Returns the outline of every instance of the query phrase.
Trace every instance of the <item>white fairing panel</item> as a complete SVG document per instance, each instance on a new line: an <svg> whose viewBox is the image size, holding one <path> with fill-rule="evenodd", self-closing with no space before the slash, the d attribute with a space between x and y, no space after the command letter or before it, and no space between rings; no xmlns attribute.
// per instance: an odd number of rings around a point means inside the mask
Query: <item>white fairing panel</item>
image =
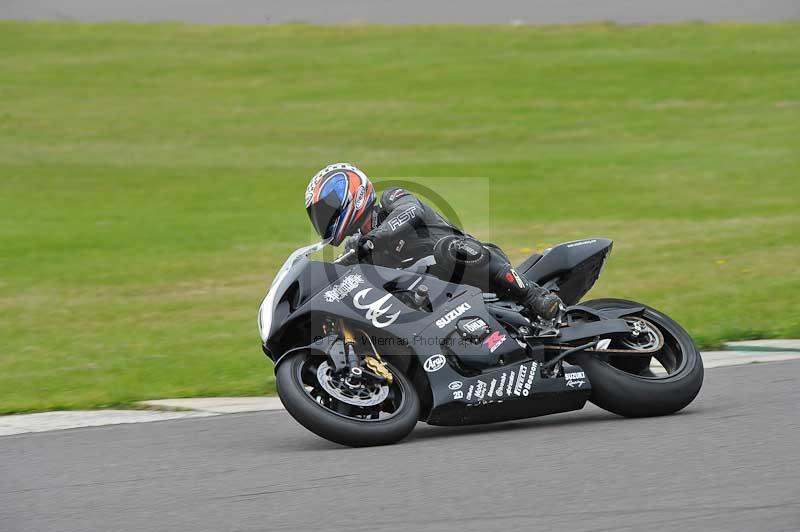
<svg viewBox="0 0 800 532"><path fill-rule="evenodd" d="M318 243L299 248L290 255L276 275L267 294L262 302L258 312L257 322L262 343L264 343L269 335L272 327L272 321L276 303L279 299L281 286L282 282L286 277L290 270L300 261L305 260L308 256L321 250L330 240L325 240Z"/></svg>

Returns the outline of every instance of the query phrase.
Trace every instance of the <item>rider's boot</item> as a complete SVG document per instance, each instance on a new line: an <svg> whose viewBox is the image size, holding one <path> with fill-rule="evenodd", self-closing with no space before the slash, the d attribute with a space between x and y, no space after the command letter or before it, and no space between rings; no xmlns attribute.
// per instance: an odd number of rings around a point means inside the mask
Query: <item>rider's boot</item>
<svg viewBox="0 0 800 532"><path fill-rule="evenodd" d="M507 265L495 277L497 285L507 293L510 297L536 315L545 320L553 320L558 316L562 303L561 299L555 294L541 287L520 275L516 271L511 265Z"/></svg>

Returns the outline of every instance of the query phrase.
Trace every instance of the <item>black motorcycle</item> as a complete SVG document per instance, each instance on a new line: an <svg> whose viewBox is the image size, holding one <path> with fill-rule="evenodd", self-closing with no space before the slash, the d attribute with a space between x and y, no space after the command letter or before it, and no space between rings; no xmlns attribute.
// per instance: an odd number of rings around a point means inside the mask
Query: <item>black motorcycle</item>
<svg viewBox="0 0 800 532"><path fill-rule="evenodd" d="M543 321L527 315L525 308L471 286L446 282L429 274L433 259L428 257L406 268L394 269L364 264L350 266L308 259L327 244L323 242L296 250L281 268L259 309L258 324L265 354L274 361L278 393L288 412L307 429L328 440L353 447L395 443L408 435L419 419L433 425L468 425L526 418L581 409L588 400L609 411L629 418L671 414L687 406L700 391L704 373L700 354L687 332L669 317L645 305L621 299L592 300L577 304L598 278L613 246L609 239L596 238L561 244L525 260L516 270L547 289L557 291L566 306L557 320Z"/></svg>

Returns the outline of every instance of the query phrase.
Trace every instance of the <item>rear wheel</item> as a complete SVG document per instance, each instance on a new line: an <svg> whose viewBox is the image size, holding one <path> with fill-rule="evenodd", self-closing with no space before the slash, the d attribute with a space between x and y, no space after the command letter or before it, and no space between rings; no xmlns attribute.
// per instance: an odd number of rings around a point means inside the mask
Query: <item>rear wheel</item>
<svg viewBox="0 0 800 532"><path fill-rule="evenodd" d="M691 403L700 390L704 375L702 359L689 334L678 324L667 316L649 307L632 301L616 299L602 299L580 303L585 306L600 310L646 307L642 318L632 317L630 323L637 327L637 335L616 341L610 345L611 351L606 356L595 353L582 353L572 358L584 369L592 385L591 401L605 410L627 417L659 416L677 412ZM627 350L634 354L637 350L647 354L660 345L658 349L650 354L636 356L612 354L614 349Z"/></svg>
<svg viewBox="0 0 800 532"><path fill-rule="evenodd" d="M381 445L395 443L408 435L416 424L420 409L418 397L412 385L405 375L390 364L385 363L392 375L392 384L378 383L364 379L357 380L335 373L325 357L316 355L309 351L302 351L279 363L276 374L278 393L289 414L307 429L328 440L345 445L356 447Z"/></svg>

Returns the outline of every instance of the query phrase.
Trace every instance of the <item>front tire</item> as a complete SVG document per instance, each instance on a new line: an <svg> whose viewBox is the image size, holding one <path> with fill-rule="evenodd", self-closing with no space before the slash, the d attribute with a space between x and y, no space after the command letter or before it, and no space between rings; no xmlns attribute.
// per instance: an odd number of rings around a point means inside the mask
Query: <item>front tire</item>
<svg viewBox="0 0 800 532"><path fill-rule="evenodd" d="M596 354L582 353L574 357L574 362L584 369L592 386L591 402L608 411L626 417L646 417L672 414L684 408L692 402L699 392L704 378L704 370L700 354L688 333L672 319L654 309L632 301L617 299L601 299L580 303L585 306L600 310L646 307L643 318L658 328L664 337L664 346L652 356L660 361L666 371L665 375L656 375L649 370L649 358L644 358L646 365L636 358L611 357L607 360L601 360Z"/></svg>
<svg viewBox="0 0 800 532"><path fill-rule="evenodd" d="M364 411L364 407L353 407L328 394L314 382L319 371L320 364L325 364L325 358L307 351L300 351L279 364L276 373L276 381L278 394L290 415L304 427L321 437L333 442L352 447L374 446L394 443L403 439L412 431L419 417L420 405L415 389L406 376L390 364L386 364L393 377L393 382L384 403L390 406L391 412L374 418L359 413Z"/></svg>

